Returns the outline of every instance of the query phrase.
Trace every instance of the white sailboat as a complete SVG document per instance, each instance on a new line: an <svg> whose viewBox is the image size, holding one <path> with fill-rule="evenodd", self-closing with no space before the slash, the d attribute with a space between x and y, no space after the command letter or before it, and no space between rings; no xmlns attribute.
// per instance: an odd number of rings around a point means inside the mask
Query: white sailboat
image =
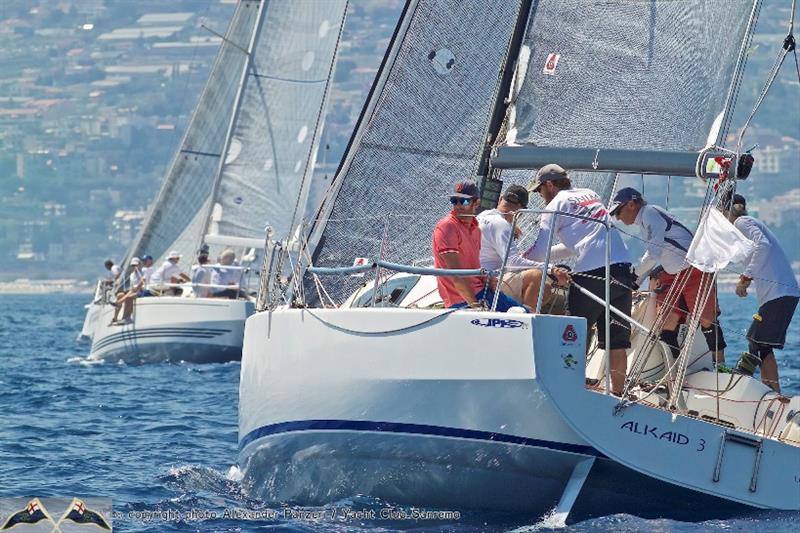
<svg viewBox="0 0 800 533"><path fill-rule="evenodd" d="M154 256L157 267L173 250L182 254L186 271L201 246L209 247L211 257L230 247L241 260L237 298L201 297L191 284L178 284L182 295L137 297L130 324L111 325L114 308L103 293L89 309L84 330L92 340L90 358L133 361L181 360L195 362L231 361L240 358L245 319L254 311L254 288L248 284L262 246L267 224L284 233L298 225L303 216L313 172L330 85L347 4L346 0L287 2L263 0L240 0L189 126L141 232L127 255L126 268L133 257ZM205 289L225 288L205 285Z"/></svg>
<svg viewBox="0 0 800 533"><path fill-rule="evenodd" d="M478 174L486 191L498 185L497 178L525 184L532 170L555 161L572 171L573 181L609 196L618 171L712 179L710 159L720 154L737 163L737 152L723 148L749 41L760 5L759 1L640 2L410 0L406 7L334 185L308 242L312 258L303 288L295 284L293 306L278 305L284 295L262 294L260 310L247 320L240 384L239 459L248 491L267 500L319 504L362 493L397 503L428 507L491 509L539 514L555 508L559 518L625 512L646 516L705 516L739 512L747 508L798 509L797 475L777 475L777 468L800 464L800 448L786 439L796 421L773 424L766 435L737 423L757 411L763 415L775 401L751 378L741 377L740 386L723 391L715 384L716 373L696 369L686 383L732 399L712 416L707 396L686 394L686 413L657 411L646 420L641 404L616 425L613 440L593 436L606 428L618 400L584 389L587 378L603 378L601 369L585 370L586 322L577 317L441 309L432 269L416 266L430 257L430 234L453 182ZM717 478L717 491L687 473L697 460L665 474L672 462L685 460L668 448L696 449L701 440L722 444L716 471L698 470ZM725 443L758 440L762 479L753 489L740 489L742 473L730 473L737 460L752 475L753 450ZM638 435L652 426L663 430L653 442ZM684 429L686 417L704 428ZM661 439L671 421L677 432ZM744 413L735 401L753 401ZM636 443L616 450L624 437ZM657 364L644 367L658 375Z"/></svg>

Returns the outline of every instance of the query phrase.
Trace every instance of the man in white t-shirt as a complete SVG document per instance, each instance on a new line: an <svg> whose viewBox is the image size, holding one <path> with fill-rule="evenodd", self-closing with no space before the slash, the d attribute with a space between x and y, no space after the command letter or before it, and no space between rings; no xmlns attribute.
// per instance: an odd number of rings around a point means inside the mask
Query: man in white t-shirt
<svg viewBox="0 0 800 533"><path fill-rule="evenodd" d="M693 233L672 215L662 208L647 203L640 192L633 188L627 187L617 191L609 208L610 215L627 225L636 225L641 228L646 251L636 269L638 276L637 284L641 285L646 277L650 277L650 289L657 291L656 298L660 310L664 307L671 309L663 323L660 339L670 347L673 356L677 358L680 352L678 331L679 323L687 320L689 314L698 313L702 333L717 365L724 367L724 350L726 346L722 330L718 323L719 309L717 302L716 283L713 274L703 272L687 263L686 255L693 239Z"/></svg>
<svg viewBox="0 0 800 533"><path fill-rule="evenodd" d="M142 259L143 267L142 265L141 272L145 282L145 286L150 283L152 275L155 269L153 267L153 257L149 255L145 255Z"/></svg>
<svg viewBox="0 0 800 533"><path fill-rule="evenodd" d="M173 250L169 254L166 261L151 275L150 282L153 287L158 289L160 286L164 293L175 295L181 295L181 289L174 287L167 287L168 284L176 284L190 281L190 279L185 273L184 274L178 264L182 255L178 252Z"/></svg>
<svg viewBox="0 0 800 533"><path fill-rule="evenodd" d="M212 291L210 287L212 275L212 269L207 266L208 262L208 251L202 250L198 255L197 264L192 267L192 284L195 297L202 298L211 297Z"/></svg>
<svg viewBox="0 0 800 533"><path fill-rule="evenodd" d="M800 298L800 291L790 263L775 235L760 221L747 214L745 197L737 194L733 196L732 206L730 199L722 202L723 207L731 205L726 214L738 230L754 243L755 247L744 263L744 271L736 288L736 294L741 297L746 297L749 286L754 285L759 308L747 333L749 355L755 356L756 360L749 360L752 364L743 366L741 361L737 368L752 374L756 366L760 365L762 382L780 394L780 384L774 349L783 349L787 332Z"/></svg>
<svg viewBox="0 0 800 533"><path fill-rule="evenodd" d="M550 261L554 262L573 256L577 256L568 297L569 314L586 318L588 331L597 326L599 349L605 349L607 342L610 353L612 392L618 396L622 394L627 371L626 349L631 348L629 323L624 319L615 315L611 317L610 338L606 340L605 307L584 294L577 288L576 284L600 298L605 300L605 269L606 239L610 238L610 304L630 317L632 306L632 286L635 281L627 248L617 230L612 228L607 232L603 224L590 221L595 219L610 226L609 214L597 193L590 189L574 188L566 171L558 165L550 164L539 169L528 189L539 193L546 204L546 210L581 216L586 218L578 218L545 214L540 218L540 231L534 244L524 255L535 261L544 261L551 231L561 242L553 246L550 253Z"/></svg>
<svg viewBox="0 0 800 533"><path fill-rule="evenodd" d="M528 207L529 195L527 189L519 185L510 185L500 199L497 208L481 212L476 218L481 232L480 264L483 269L490 270L499 270L508 251L506 267L500 286L502 292L532 309L536 308L542 277L543 263L530 260L522 255L518 249L515 241L519 235L512 235L512 222L514 214L519 210ZM568 276L565 270L551 268L551 272L565 285L568 281ZM543 301L548 302L550 292L546 285Z"/></svg>

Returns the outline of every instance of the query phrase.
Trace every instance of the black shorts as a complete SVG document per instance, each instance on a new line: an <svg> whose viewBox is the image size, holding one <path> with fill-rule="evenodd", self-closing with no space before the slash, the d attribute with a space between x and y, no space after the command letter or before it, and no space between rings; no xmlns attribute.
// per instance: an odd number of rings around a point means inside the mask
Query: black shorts
<svg viewBox="0 0 800 533"><path fill-rule="evenodd" d="M754 319L747 333L747 339L755 343L768 345L778 349L783 349L787 331L800 298L791 296L784 296L769 301L759 307L758 314L761 320L756 319L754 314Z"/></svg>
<svg viewBox="0 0 800 533"><path fill-rule="evenodd" d="M568 310L569 314L586 318L587 322L587 333L591 330L592 326L597 325L598 335L598 347L604 350L606 345L605 316L605 307L582 293L578 288L571 285L568 296ZM611 278L619 283L611 282L610 289L611 304L630 317L632 308L632 291L631 286L635 280L630 263L618 263L610 266ZM605 301L605 266L588 272L573 274L573 285L578 284ZM611 350L618 349L627 349L631 347L630 334L630 325L628 321L618 316L612 310L611 317L610 334L611 338L609 344Z"/></svg>

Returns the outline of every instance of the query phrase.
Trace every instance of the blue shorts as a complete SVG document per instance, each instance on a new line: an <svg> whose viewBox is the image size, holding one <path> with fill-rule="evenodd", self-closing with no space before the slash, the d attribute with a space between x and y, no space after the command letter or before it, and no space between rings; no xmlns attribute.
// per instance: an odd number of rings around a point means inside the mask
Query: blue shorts
<svg viewBox="0 0 800 533"><path fill-rule="evenodd" d="M496 309L497 312L506 312L513 307L524 307L523 305L512 298L501 292L500 291ZM478 301L485 301L487 305L490 309L495 297L495 292L489 288L478 292L475 296ZM448 307L451 309L465 308L470 306L465 302L459 302Z"/></svg>

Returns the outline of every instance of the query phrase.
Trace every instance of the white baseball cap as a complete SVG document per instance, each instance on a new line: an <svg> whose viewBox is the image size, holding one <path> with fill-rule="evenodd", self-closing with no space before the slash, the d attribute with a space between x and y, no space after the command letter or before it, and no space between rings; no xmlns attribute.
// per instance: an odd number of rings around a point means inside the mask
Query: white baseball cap
<svg viewBox="0 0 800 533"><path fill-rule="evenodd" d="M130 263L132 266L136 266L140 265L141 262L139 258L137 257L132 258L132 259Z"/></svg>
<svg viewBox="0 0 800 533"><path fill-rule="evenodd" d="M174 250L173 250L169 252L168 259L179 259L182 257L180 253L178 251Z"/></svg>

